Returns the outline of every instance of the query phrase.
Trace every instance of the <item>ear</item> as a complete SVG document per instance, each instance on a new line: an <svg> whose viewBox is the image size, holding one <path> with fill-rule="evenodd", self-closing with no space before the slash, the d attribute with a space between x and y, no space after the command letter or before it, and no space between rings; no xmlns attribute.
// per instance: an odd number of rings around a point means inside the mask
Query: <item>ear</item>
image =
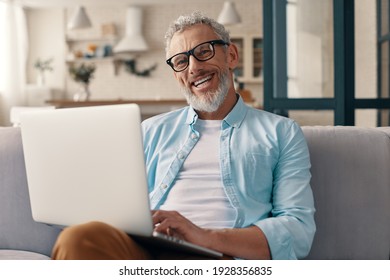
<svg viewBox="0 0 390 280"><path fill-rule="evenodd" d="M238 65L239 59L238 51L237 46L233 43L231 43L228 47L227 51L228 57L228 62L227 60L230 69L234 69Z"/></svg>

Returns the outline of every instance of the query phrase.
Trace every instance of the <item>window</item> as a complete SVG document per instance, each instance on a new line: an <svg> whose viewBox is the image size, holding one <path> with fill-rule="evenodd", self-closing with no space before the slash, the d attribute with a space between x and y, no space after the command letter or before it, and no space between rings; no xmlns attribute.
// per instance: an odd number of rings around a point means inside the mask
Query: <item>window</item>
<svg viewBox="0 0 390 280"><path fill-rule="evenodd" d="M1 38L1 37L5 36L6 28L5 15L6 7L6 3L0 1L0 42L4 42L4 38ZM4 86L5 80L4 82L5 72L4 63L0 63L0 92L4 91L4 90L5 84ZM4 61L2 59L5 54L5 47L3 43L0 43L0 61Z"/></svg>
<svg viewBox="0 0 390 280"><path fill-rule="evenodd" d="M390 23L390 10L389 0L377 0L377 24L378 28L377 37L377 45L378 77L377 75L378 82L377 84L378 90L377 94L378 98L387 99L390 97L389 93L390 91L389 85L390 71L390 62L389 64L390 50L389 46L390 42L390 29L389 31ZM388 109L379 109L377 112L377 118L378 126L390 126L390 117Z"/></svg>
<svg viewBox="0 0 390 280"><path fill-rule="evenodd" d="M333 125L389 126L390 98L390 7L389 0L365 1L343 0L326 0L320 1L298 0L263 0L264 32L264 110L295 118L313 113L329 115L329 110L335 114L333 118L310 117L308 124L314 119L327 122L333 119ZM306 110L305 115L298 110ZM300 124L305 120L299 119ZM321 125L329 123L317 123Z"/></svg>

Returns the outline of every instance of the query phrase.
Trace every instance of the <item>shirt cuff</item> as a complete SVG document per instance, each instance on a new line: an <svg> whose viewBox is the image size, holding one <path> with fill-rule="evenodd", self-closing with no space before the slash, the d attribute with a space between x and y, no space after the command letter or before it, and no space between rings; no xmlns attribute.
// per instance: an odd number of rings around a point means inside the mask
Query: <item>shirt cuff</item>
<svg viewBox="0 0 390 280"><path fill-rule="evenodd" d="M269 246L272 259L279 260L286 260L297 259L293 249L293 242L291 234L281 222L276 218L266 218L268 219L261 220L255 223L254 225L260 228L266 237Z"/></svg>

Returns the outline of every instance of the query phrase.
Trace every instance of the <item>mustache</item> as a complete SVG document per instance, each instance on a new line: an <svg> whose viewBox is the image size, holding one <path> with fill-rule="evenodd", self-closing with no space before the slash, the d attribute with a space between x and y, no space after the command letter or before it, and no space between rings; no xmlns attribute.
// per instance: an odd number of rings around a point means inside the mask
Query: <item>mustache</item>
<svg viewBox="0 0 390 280"><path fill-rule="evenodd" d="M201 78L205 76L211 75L211 74L215 72L211 71L200 70L196 75L192 77L189 83L192 84ZM220 73L217 73L218 78L222 78L221 77Z"/></svg>

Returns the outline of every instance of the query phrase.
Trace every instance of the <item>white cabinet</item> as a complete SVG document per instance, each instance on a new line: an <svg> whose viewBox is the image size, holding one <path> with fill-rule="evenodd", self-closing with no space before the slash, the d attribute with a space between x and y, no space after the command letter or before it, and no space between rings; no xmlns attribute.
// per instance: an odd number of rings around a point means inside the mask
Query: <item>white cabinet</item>
<svg viewBox="0 0 390 280"><path fill-rule="evenodd" d="M232 42L237 45L239 54L239 63L235 71L235 74L239 82L244 83L262 83L263 79L263 38L259 35L231 35Z"/></svg>

